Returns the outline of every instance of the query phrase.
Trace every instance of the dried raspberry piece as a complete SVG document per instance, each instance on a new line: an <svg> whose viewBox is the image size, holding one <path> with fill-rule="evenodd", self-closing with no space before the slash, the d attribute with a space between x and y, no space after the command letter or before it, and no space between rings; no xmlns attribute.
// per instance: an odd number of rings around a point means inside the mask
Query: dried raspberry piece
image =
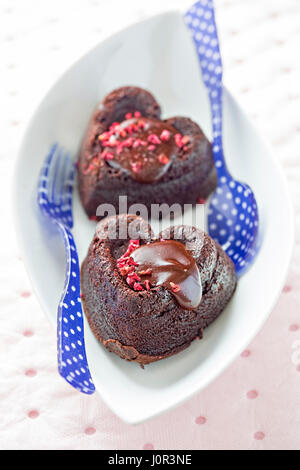
<svg viewBox="0 0 300 470"><path fill-rule="evenodd" d="M173 292L175 293L179 291L180 291L180 286L171 281L170 280L170 285Z"/></svg>
<svg viewBox="0 0 300 470"><path fill-rule="evenodd" d="M121 275L125 278L128 285L136 291L141 291L145 289L148 291L151 289L150 281L146 279L142 285L140 276L145 275L150 275L153 269L149 268L137 273L135 270L138 265L133 259L130 255L135 250L140 246L140 240L130 240L127 250L117 261L117 267Z"/></svg>
<svg viewBox="0 0 300 470"><path fill-rule="evenodd" d="M118 268L122 276L124 277L128 276L127 277L134 271L134 266L130 266L126 265L122 267L120 266L118 266Z"/></svg>
<svg viewBox="0 0 300 470"><path fill-rule="evenodd" d="M189 143L190 141L190 140L189 136L186 135L182 137L182 143L185 145Z"/></svg>
<svg viewBox="0 0 300 470"><path fill-rule="evenodd" d="M103 133L98 136L98 140L102 141L107 140L109 139L111 135L110 134L109 132L105 132Z"/></svg>
<svg viewBox="0 0 300 470"><path fill-rule="evenodd" d="M175 141L176 145L180 148L183 146L182 139L182 135L180 134L175 134Z"/></svg>
<svg viewBox="0 0 300 470"><path fill-rule="evenodd" d="M123 145L122 143L118 143L116 151L117 155L121 154L123 150Z"/></svg>
<svg viewBox="0 0 300 470"><path fill-rule="evenodd" d="M135 148L136 148L142 145L141 142L143 141L139 138L137 138L133 143L132 147Z"/></svg>
<svg viewBox="0 0 300 470"><path fill-rule="evenodd" d="M139 283L134 283L133 288L135 291L140 291L144 290L142 285Z"/></svg>
<svg viewBox="0 0 300 470"><path fill-rule="evenodd" d="M118 141L116 140L110 140L106 141L103 141L103 146L107 147L111 147L112 148L117 146L118 145Z"/></svg>
<svg viewBox="0 0 300 470"><path fill-rule="evenodd" d="M106 150L104 150L101 154L101 158L104 160L108 160L106 161L114 159L114 155L110 152L109 152Z"/></svg>
<svg viewBox="0 0 300 470"><path fill-rule="evenodd" d="M128 137L123 143L123 147L127 147L128 148L132 146L134 142L133 138L132 137Z"/></svg>
<svg viewBox="0 0 300 470"><path fill-rule="evenodd" d="M126 253L122 256L129 256L133 251L139 247L140 241L138 240L130 240Z"/></svg>
<svg viewBox="0 0 300 470"><path fill-rule="evenodd" d="M162 154L159 155L158 159L160 163L164 165L168 163L169 163L169 159L166 155L162 153Z"/></svg>
<svg viewBox="0 0 300 470"><path fill-rule="evenodd" d="M143 120L138 120L137 125L140 129L144 129L146 126L146 122Z"/></svg>
<svg viewBox="0 0 300 470"><path fill-rule="evenodd" d="M119 122L113 122L109 128L110 132L114 133L119 128L120 124Z"/></svg>
<svg viewBox="0 0 300 470"><path fill-rule="evenodd" d="M137 273L141 276L146 275L150 275L152 273L152 269L150 268L148 268L148 269L140 271ZM138 264L137 265L138 267Z"/></svg>
<svg viewBox="0 0 300 470"><path fill-rule="evenodd" d="M135 163L131 163L131 167L133 172L136 173L140 173L142 169L142 164L141 162L137 162Z"/></svg>
<svg viewBox="0 0 300 470"><path fill-rule="evenodd" d="M166 130L163 130L160 136L161 141L167 142L168 140L169 142L170 136L171 135L169 131L165 129Z"/></svg>
<svg viewBox="0 0 300 470"><path fill-rule="evenodd" d="M152 144L157 145L161 144L161 141L158 136L154 134L150 134L148 137L148 142L150 142Z"/></svg>
<svg viewBox="0 0 300 470"><path fill-rule="evenodd" d="M117 265L119 265L122 263L128 264L129 258L132 252L139 247L139 240L130 240L127 250L117 261Z"/></svg>
<svg viewBox="0 0 300 470"><path fill-rule="evenodd" d="M134 282L135 281L141 282L141 278L136 274L137 273L133 271L128 274L127 279L126 279L129 284Z"/></svg>
<svg viewBox="0 0 300 470"><path fill-rule="evenodd" d="M129 265L132 266L136 267L140 265L139 264L135 262L133 258L131 257L129 257L128 262Z"/></svg>
<svg viewBox="0 0 300 470"><path fill-rule="evenodd" d="M121 129L119 132L119 135L123 138L127 137L127 131L125 129Z"/></svg>

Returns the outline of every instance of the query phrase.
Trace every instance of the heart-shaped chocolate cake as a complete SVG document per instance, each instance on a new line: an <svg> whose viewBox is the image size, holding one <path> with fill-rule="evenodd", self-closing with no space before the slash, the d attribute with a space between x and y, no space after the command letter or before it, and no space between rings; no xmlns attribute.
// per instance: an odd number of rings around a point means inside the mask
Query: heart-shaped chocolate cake
<svg viewBox="0 0 300 470"><path fill-rule="evenodd" d="M174 354L189 346L194 339L202 337L203 329L213 322L226 307L236 288L236 277L233 263L219 245L204 232L193 227L183 226L172 227L163 231L155 238L150 226L141 217L124 214L104 219L98 224L96 233L82 266L81 281L83 307L92 331L100 342L109 350L130 361L136 361L142 365L159 360Z"/></svg>
<svg viewBox="0 0 300 470"><path fill-rule="evenodd" d="M136 203L143 204L149 209L152 204L194 204L206 198L216 188L216 175L212 153L211 145L198 125L187 117L177 117L161 120L160 106L148 91L135 87L123 87L108 94L93 114L83 141L78 163L78 175L80 196L84 209L90 217L95 217L99 205L103 203L111 203L119 213L119 195L127 196L128 207Z"/></svg>

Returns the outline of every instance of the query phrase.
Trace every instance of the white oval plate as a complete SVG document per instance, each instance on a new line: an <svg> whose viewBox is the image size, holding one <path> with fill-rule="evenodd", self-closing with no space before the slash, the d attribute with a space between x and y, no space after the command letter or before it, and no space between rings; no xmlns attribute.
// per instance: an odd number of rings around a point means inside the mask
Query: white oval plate
<svg viewBox="0 0 300 470"><path fill-rule="evenodd" d="M65 265L63 248L57 233L49 233L41 224L36 203L36 188L40 167L51 144L57 141L76 154L88 121L95 106L110 90L123 85L135 85L148 88L162 105L165 117L180 114L193 117L210 137L210 117L207 95L203 85L194 46L179 12L170 12L136 24L106 40L80 59L58 80L38 107L29 125L21 147L16 169L14 195L14 207L17 230L23 258L38 298L55 326L57 306L63 287ZM266 145L231 95L225 89L224 106L224 145L229 167L235 177L250 184L256 195L260 212L262 245L259 255L251 268L241 279L234 297L227 309L213 325L206 330L203 341L196 341L186 350L175 356L150 365L143 370L136 363L129 363L108 352L98 343L85 322L85 333L88 361L97 390L110 408L126 422L139 423L173 407L203 388L216 378L248 344L264 323L281 291L289 262L293 241L292 211L285 182L280 169ZM74 235L78 246L80 261L84 259L95 228L95 224L87 220L75 191L74 209L75 219Z"/></svg>

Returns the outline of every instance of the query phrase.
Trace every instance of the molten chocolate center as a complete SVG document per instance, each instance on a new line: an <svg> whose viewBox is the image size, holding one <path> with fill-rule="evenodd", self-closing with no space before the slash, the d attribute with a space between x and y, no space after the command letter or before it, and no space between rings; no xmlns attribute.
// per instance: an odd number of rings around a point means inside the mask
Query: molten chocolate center
<svg viewBox="0 0 300 470"><path fill-rule="evenodd" d="M160 179L167 171L178 152L178 146L175 141L175 135L179 133L173 126L169 125L162 121L148 118L132 118L121 123L118 130L110 138L109 144L117 143L114 147L108 146L107 150L114 156L106 162L114 168L121 168L130 174L132 178L142 183L152 183Z"/></svg>
<svg viewBox="0 0 300 470"><path fill-rule="evenodd" d="M182 308L191 310L197 308L200 303L202 296L202 289L200 275L196 262L186 249L182 243L172 240L167 240L143 245L132 252L130 256L138 266L134 269L142 281L148 280L152 286L163 286L173 294Z"/></svg>

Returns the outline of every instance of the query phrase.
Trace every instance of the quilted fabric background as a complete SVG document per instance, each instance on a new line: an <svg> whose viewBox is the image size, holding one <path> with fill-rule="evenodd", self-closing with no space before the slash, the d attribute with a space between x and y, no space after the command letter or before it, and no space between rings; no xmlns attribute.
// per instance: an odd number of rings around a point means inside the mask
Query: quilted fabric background
<svg viewBox="0 0 300 470"><path fill-rule="evenodd" d="M300 441L300 167L300 126L299 117L300 95L300 7L299 0L215 0L224 62L226 83L273 146L275 156L283 166L293 198L296 218L296 243L289 275L280 299L264 327L249 347L216 381L195 397L171 412L139 426L130 426L120 421L104 404L98 395L83 396L64 383L56 372L56 337L33 294L19 255L12 223L10 196L14 162L22 134L33 110L52 83L75 59L104 38L126 25L160 11L178 7L184 11L192 2L185 0L154 0L150 2L134 0L54 0L43 2L36 0L0 0L0 42L1 46L0 79L0 136L0 195L1 219L0 270L0 449L300 449Z"/></svg>

